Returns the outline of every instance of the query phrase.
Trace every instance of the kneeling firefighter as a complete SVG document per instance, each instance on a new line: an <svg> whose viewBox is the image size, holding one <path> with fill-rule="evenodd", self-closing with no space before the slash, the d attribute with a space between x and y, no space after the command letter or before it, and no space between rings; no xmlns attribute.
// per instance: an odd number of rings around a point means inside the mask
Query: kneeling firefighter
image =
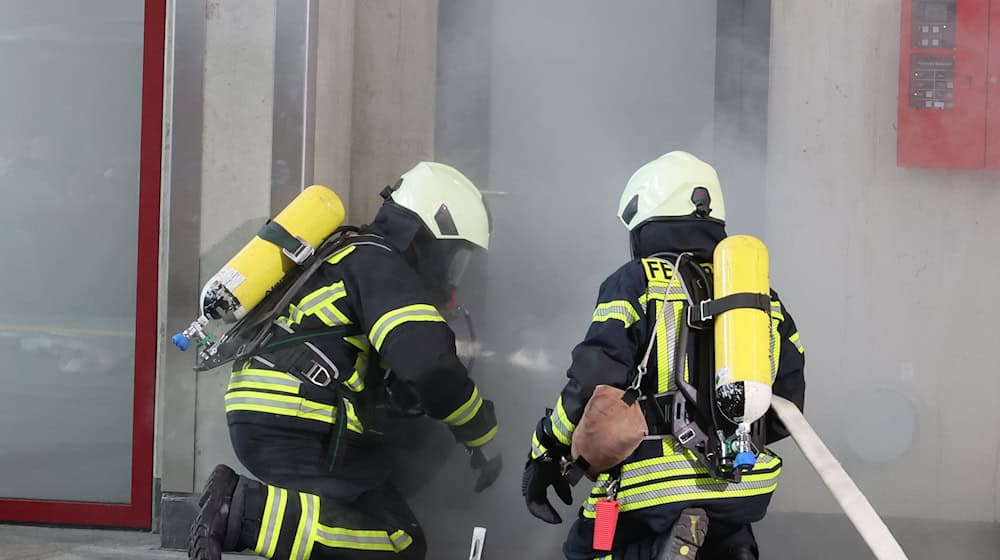
<svg viewBox="0 0 1000 560"><path fill-rule="evenodd" d="M338 231L317 249L305 248L306 239L279 214L253 241L264 248L276 243L292 261L310 266L290 287L280 284L268 297L287 297L272 306L281 314L267 320L246 351L247 341L240 338L225 402L232 444L239 460L260 482L238 475L226 465L216 466L205 486L199 514L190 532L189 556L198 560L220 560L222 552L252 550L263 557L279 559L390 558L423 559L427 550L422 530L396 485L400 459L391 449L414 410L443 422L471 456L471 465L477 472L476 492L492 484L499 474L502 459L491 447L498 428L492 401L484 399L456 354L455 337L441 313L454 303L454 293L472 251L489 248L490 222L480 191L456 169L439 163L422 162L381 193L385 201L370 225ZM270 299L247 314L232 295L253 278L225 267L208 298L249 321ZM175 339L182 347L190 336L198 337L203 357L210 365L225 361L212 353L227 350L225 337L211 344L202 329L207 322L204 317Z"/></svg>
<svg viewBox="0 0 1000 560"><path fill-rule="evenodd" d="M768 283L766 249L754 237L726 235L724 202L716 170L687 152L671 152L641 167L626 184L618 215L630 232L632 260L608 277L600 287L597 305L586 338L574 349L567 382L554 407L537 424L523 478L523 491L530 513L548 523L562 522L546 495L550 485L567 505L572 503L571 486L584 475L596 482L563 546L566 559L751 560L759 557L751 525L764 517L783 462L764 446L789 435L769 408L771 392L804 406L804 355L794 322Z"/></svg>

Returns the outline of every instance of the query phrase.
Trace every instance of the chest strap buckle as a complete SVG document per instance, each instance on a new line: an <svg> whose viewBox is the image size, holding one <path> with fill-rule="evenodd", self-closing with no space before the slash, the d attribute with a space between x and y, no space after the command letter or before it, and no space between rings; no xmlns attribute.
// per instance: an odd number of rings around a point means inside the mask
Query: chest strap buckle
<svg viewBox="0 0 1000 560"><path fill-rule="evenodd" d="M328 369L315 361L311 361L310 368L303 373L304 377L314 384L320 387L325 387L329 386L333 379Z"/></svg>

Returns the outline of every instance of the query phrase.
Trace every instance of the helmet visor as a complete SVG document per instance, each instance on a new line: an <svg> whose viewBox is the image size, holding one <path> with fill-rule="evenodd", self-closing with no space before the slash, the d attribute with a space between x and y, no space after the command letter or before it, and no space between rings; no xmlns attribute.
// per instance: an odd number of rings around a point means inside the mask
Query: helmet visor
<svg viewBox="0 0 1000 560"><path fill-rule="evenodd" d="M448 283L451 287L457 287L459 286L471 260L472 252L471 248L462 247L455 251L450 263L447 277Z"/></svg>

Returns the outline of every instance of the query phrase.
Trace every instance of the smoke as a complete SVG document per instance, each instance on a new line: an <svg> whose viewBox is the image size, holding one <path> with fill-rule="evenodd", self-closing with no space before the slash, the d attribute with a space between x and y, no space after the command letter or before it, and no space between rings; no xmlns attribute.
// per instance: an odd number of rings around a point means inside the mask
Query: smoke
<svg viewBox="0 0 1000 560"><path fill-rule="evenodd" d="M474 313L478 338L474 345L459 332L459 352L477 357L472 373L485 397L495 401L502 428L497 441L505 456L505 471L495 486L476 497L460 486L472 484L464 461L451 460L413 503L427 531L433 558L465 558L473 525L489 529L485 548L487 557L556 558L577 510L553 499L565 521L558 528L546 525L527 514L520 491L521 472L535 425L546 409L555 405L573 349L588 329L600 282L629 259L627 234L615 217L620 194L632 172L646 162L674 149L686 149L712 160L715 138L716 3L642 0L623 5L599 0L539 2L528 1L440 0L437 102L436 158L463 170L482 190L507 194L486 196L494 222L490 252L471 267L463 286L462 303ZM587 491L583 483L575 489L577 503Z"/></svg>
<svg viewBox="0 0 1000 560"><path fill-rule="evenodd" d="M717 166L726 193L728 231L759 236L773 248L772 283L783 296L813 354L807 366L807 414L875 502L899 502L881 484L864 487L865 477L915 480L914 465L901 469L885 468L913 456L908 447L912 429L919 444L922 418L904 414L905 403L884 398L853 399L847 408L823 391L844 380L822 380L832 364L843 364L843 341L863 338L827 298L807 295L841 290L845 273L825 281L826 291L816 291L811 280L828 275L828 264L870 240L849 237L858 215L845 218L845 239L823 232L821 248L804 258L801 236L817 241L816 213L797 212L796 205L839 212L865 193L844 190L843 179L855 171L821 174L793 162L807 153L814 163L859 151L837 136L815 132L837 114L855 119L839 96L831 102L841 113L810 107L808 96L823 88L850 92L856 105L866 84L849 85L826 68L790 80L791 70L814 60L797 52L816 30L798 32L786 7L777 17L777 55L772 59L769 2L747 0L716 9L715 2L635 1L624 5L596 0L536 2L527 1L440 0L436 157L465 171L482 190L507 194L486 196L495 222L490 252L471 269L461 296L477 322L477 341L460 340L460 353L476 359L472 374L486 397L495 401L502 428L496 442L505 454L505 471L496 485L480 495L472 495L469 468L454 452L412 503L428 534L431 558L464 558L474 525L487 527L487 557L556 558L587 488L585 482L574 489L574 507L549 497L565 521L554 528L530 517L524 506L519 483L533 428L562 388L572 349L586 333L600 282L628 259L627 235L614 216L620 193L631 173L646 162L674 148L692 151ZM863 557L865 547L791 442L776 447L786 460L781 486L768 518L757 527L762 549L768 558ZM895 518L888 523L904 542L917 542L924 558L935 557L948 542L967 555L995 551L995 529L984 524L946 527ZM810 181L810 185L764 185L767 161ZM991 441L984 480L1000 476ZM880 298L859 287L865 279L850 277L863 304ZM769 132L769 99L784 118ZM962 536L927 543L926 534L946 534L959 529ZM769 74L784 74L783 90L770 91ZM917 195L896 203L926 209ZM836 349L838 358L824 360L816 348ZM888 371L892 358L879 353L874 360ZM936 457L940 433L925 451ZM912 516L943 515L903 507ZM888 463L870 466L865 461L882 456ZM922 302L920 314L942 303ZM922 329L919 337L936 336L937 330ZM919 323L916 307L903 311ZM983 516L980 510L947 515ZM887 274L880 285L900 282ZM769 157L769 142L780 147ZM994 493L990 509L1000 508Z"/></svg>

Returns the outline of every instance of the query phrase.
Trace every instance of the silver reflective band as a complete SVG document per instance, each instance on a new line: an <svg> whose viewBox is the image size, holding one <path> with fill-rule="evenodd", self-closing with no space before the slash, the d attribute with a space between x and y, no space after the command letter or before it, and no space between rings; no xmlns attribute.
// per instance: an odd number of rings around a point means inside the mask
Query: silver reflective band
<svg viewBox="0 0 1000 560"><path fill-rule="evenodd" d="M308 559L309 544L313 534L315 521L317 515L318 497L306 494L300 494L303 508L303 516L302 525L300 525L301 537L295 547L295 560L304 560Z"/></svg>
<svg viewBox="0 0 1000 560"><path fill-rule="evenodd" d="M328 528L320 526L316 530L317 536L323 540L330 541L336 545L357 545L361 544L372 545L383 545L391 547L394 543L390 539L387 533L380 531L381 536L369 535L361 535L348 533L347 530L339 531L332 528Z"/></svg>
<svg viewBox="0 0 1000 560"><path fill-rule="evenodd" d="M431 316L440 317L439 313L433 306L420 304L420 307L390 312L382 316L377 322L378 328L372 332L370 338L373 342L381 340L390 329L397 327L397 320L409 317Z"/></svg>
<svg viewBox="0 0 1000 560"><path fill-rule="evenodd" d="M227 397L225 402L227 406L242 405L263 406L287 410L293 412L299 412L307 414L322 414L330 412L327 408L315 407L310 407L305 403L309 402L302 399L302 404L256 397L241 397Z"/></svg>
<svg viewBox="0 0 1000 560"><path fill-rule="evenodd" d="M277 520L279 513L279 506L281 497L285 490L273 487L269 487L269 491L270 497L268 507L270 511L270 515L266 521L266 530L262 548L262 552L266 552L271 550L276 534L281 528L276 526Z"/></svg>
<svg viewBox="0 0 1000 560"><path fill-rule="evenodd" d="M256 383L281 386L296 389L302 384L297 379L287 378L279 378L243 373L233 374L232 383Z"/></svg>
<svg viewBox="0 0 1000 560"><path fill-rule="evenodd" d="M329 299L336 300L346 295L346 289L341 281L332 286L322 289L311 296L306 300L301 301L297 307L302 313L310 313L318 307L325 301Z"/></svg>

